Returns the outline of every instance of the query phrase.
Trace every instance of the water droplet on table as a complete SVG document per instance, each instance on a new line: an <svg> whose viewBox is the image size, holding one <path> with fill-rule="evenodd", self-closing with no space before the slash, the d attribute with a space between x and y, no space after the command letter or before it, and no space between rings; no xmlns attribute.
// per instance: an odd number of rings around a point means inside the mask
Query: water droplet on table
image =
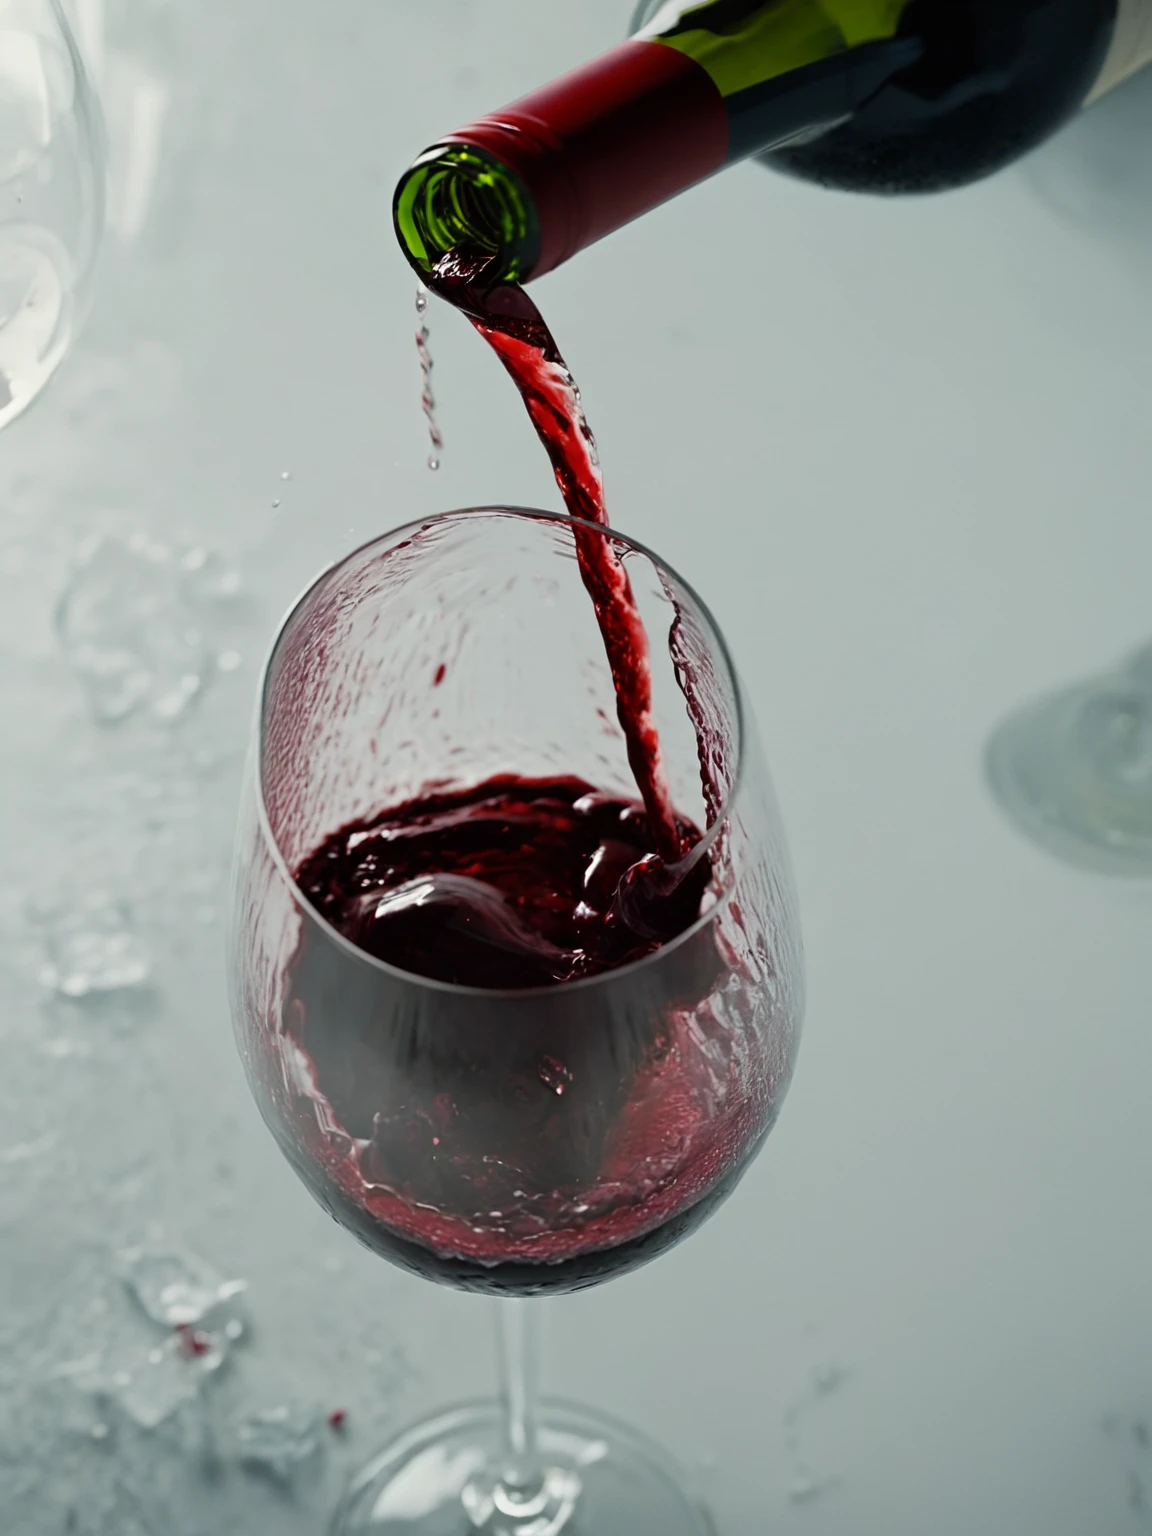
<svg viewBox="0 0 1152 1536"><path fill-rule="evenodd" d="M156 1429L198 1398L206 1374L202 1362L186 1353L176 1335L159 1344L147 1343L123 1351L104 1363L99 1396L114 1401L133 1423L148 1432Z"/></svg>
<svg viewBox="0 0 1152 1536"><path fill-rule="evenodd" d="M120 1257L119 1271L127 1291L149 1318L171 1328L209 1326L224 1329L228 1338L237 1338L244 1331L237 1300L248 1288L242 1279L226 1279L198 1256L158 1246L138 1246L124 1251Z"/></svg>
<svg viewBox="0 0 1152 1536"><path fill-rule="evenodd" d="M112 725L140 712L168 724L182 716L202 691L211 673L210 616L205 605L214 598L232 594L238 581L204 550L191 550L178 558L171 549L141 536L104 539L74 575L56 610L57 634L99 724Z"/></svg>
<svg viewBox="0 0 1152 1536"><path fill-rule="evenodd" d="M287 1482L316 1455L320 1445L319 1431L320 1415L315 1408L297 1404L286 1404L253 1413L239 1422L235 1428L235 1448L237 1458L243 1466L270 1476L281 1482Z"/></svg>
<svg viewBox="0 0 1152 1536"><path fill-rule="evenodd" d="M53 910L41 915L46 959L41 971L42 984L64 997L75 1000L141 987L148 978L152 967L146 947L135 931L129 908L101 893L90 893L73 907Z"/></svg>
<svg viewBox="0 0 1152 1536"><path fill-rule="evenodd" d="M182 578L181 585L188 598L196 604L214 604L234 599L241 592L242 580L240 572L219 554L202 546L194 546L184 552L179 561Z"/></svg>
<svg viewBox="0 0 1152 1536"><path fill-rule="evenodd" d="M49 1133L34 1140L14 1144L0 1151L0 1166L9 1166L21 1163L38 1161L47 1156L56 1146L59 1137L54 1133Z"/></svg>
<svg viewBox="0 0 1152 1536"><path fill-rule="evenodd" d="M831 1477L816 1477L809 1473L803 1473L793 1481L788 1494L789 1501L794 1507L812 1504L837 1484L838 1479Z"/></svg>

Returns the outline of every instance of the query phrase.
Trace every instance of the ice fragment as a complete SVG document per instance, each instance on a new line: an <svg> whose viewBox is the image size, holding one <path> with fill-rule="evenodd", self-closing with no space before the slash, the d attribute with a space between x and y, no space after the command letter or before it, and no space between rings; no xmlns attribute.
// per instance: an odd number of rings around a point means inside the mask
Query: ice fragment
<svg viewBox="0 0 1152 1536"><path fill-rule="evenodd" d="M253 1413L238 1423L235 1430L236 1454L242 1465L286 1482L317 1453L319 1446L319 1413L313 1408L298 1404L285 1404Z"/></svg>
<svg viewBox="0 0 1152 1536"><path fill-rule="evenodd" d="M72 905L41 913L46 957L40 974L43 985L63 996L77 1001L96 994L107 994L139 987L148 979L151 967L149 956L134 928L129 908L101 892L88 892Z"/></svg>
<svg viewBox="0 0 1152 1536"><path fill-rule="evenodd" d="M239 1279L226 1279L201 1258L161 1246L143 1245L125 1250L120 1257L120 1275L129 1293L150 1319L174 1329L186 1328L197 1329L203 1324L222 1329L227 1339L233 1342L243 1334L244 1324L236 1301L246 1291L246 1282Z"/></svg>

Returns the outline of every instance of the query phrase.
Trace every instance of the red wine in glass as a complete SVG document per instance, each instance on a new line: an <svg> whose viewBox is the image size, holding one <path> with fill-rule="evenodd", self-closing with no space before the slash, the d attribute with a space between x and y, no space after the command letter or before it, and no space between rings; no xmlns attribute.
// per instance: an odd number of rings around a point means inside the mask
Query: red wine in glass
<svg viewBox="0 0 1152 1536"><path fill-rule="evenodd" d="M720 1125L698 1078L705 1060L679 1037L724 968L711 930L689 937L658 983L621 973L611 1029L541 998L537 1020L516 1028L498 1007L484 1026L460 1011L455 994L432 993L417 1016L398 1022L390 980L365 966L351 982L346 953L319 925L306 927L291 968L283 1023L305 1063L310 1094L342 1136L341 1219L377 1251L421 1275L472 1289L518 1294L580 1288L653 1258L697 1224L733 1184L757 1145L761 1128L738 1095ZM296 873L296 886L332 927L367 955L435 982L509 992L552 988L636 964L696 923L711 867L702 856L661 903L645 902L639 932L619 898L621 883L653 842L644 807L574 779L525 780L503 777L466 791L429 796L340 830L307 858ZM720 1142L730 1167L718 1184L711 1176ZM699 830L681 823L680 836L699 844ZM675 1188L660 1188L674 1166Z"/></svg>

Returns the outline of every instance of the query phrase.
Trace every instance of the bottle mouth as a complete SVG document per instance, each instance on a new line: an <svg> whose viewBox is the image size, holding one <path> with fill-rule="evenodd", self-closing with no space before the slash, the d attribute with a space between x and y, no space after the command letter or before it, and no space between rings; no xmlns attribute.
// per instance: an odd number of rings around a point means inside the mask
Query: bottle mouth
<svg viewBox="0 0 1152 1536"><path fill-rule="evenodd" d="M483 263L488 282L523 282L530 276L539 254L539 229L532 201L520 178L497 158L472 145L438 145L423 153L401 180L394 198L394 220L398 238L411 264L422 278L433 278L447 256L466 266Z"/></svg>

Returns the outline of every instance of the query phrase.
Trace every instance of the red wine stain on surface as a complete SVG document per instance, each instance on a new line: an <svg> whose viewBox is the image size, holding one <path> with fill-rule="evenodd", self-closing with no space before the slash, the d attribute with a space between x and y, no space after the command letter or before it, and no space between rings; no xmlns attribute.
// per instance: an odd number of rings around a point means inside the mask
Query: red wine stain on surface
<svg viewBox="0 0 1152 1536"><path fill-rule="evenodd" d="M194 1329L190 1324L180 1324L174 1329L180 1339L182 1352L190 1358L199 1358L209 1353L211 1348L211 1341L208 1335L202 1331Z"/></svg>

